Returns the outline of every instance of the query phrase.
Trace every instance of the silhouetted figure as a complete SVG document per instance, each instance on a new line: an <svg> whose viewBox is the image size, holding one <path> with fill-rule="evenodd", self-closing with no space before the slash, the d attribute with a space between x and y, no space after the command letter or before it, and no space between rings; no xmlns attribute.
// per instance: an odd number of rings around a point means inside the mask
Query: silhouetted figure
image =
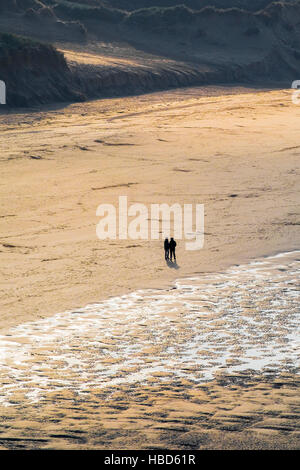
<svg viewBox="0 0 300 470"><path fill-rule="evenodd" d="M174 257L174 261L176 262L176 255L175 251L177 244L175 240L173 239L175 238L171 238L170 242L169 243L170 256L170 260L172 261L172 257Z"/></svg>
<svg viewBox="0 0 300 470"><path fill-rule="evenodd" d="M164 242L165 258L166 261L169 260L169 248L170 250L169 241L167 237Z"/></svg>

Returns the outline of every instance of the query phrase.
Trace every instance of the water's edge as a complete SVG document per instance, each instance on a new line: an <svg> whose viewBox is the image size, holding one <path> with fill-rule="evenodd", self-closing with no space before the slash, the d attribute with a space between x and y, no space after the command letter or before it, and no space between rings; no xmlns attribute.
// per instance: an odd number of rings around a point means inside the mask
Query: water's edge
<svg viewBox="0 0 300 470"><path fill-rule="evenodd" d="M232 267L221 273L207 273L202 276L179 279L168 289L147 289L116 297L72 311L64 312L42 320L29 322L13 327L5 334L0 336L0 403L7 406L14 404L13 395L21 390L28 401L40 401L48 392L65 389L83 393L95 387L108 387L120 384L153 381L188 379L196 384L213 379L220 374L258 373L269 377L285 372L299 373L299 341L297 333L299 326L299 277L300 251L297 250L257 259L247 264Z"/></svg>

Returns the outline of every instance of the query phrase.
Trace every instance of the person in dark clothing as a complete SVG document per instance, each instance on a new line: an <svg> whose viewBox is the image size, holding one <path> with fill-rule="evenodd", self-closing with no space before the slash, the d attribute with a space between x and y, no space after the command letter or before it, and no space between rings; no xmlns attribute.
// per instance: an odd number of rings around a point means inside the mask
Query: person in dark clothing
<svg viewBox="0 0 300 470"><path fill-rule="evenodd" d="M169 251L170 247L169 246L169 241L167 237L164 242L165 258L165 260L169 260Z"/></svg>
<svg viewBox="0 0 300 470"><path fill-rule="evenodd" d="M176 255L175 251L177 244L175 240L173 239L175 238L171 238L170 242L169 243L170 255L170 259L172 262L172 257L174 257L174 261L176 262Z"/></svg>

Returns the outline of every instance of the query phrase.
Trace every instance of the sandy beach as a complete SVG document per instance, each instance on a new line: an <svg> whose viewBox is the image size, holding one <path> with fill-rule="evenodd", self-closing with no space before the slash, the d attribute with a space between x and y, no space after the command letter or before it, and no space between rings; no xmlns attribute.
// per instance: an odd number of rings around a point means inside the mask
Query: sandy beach
<svg viewBox="0 0 300 470"><path fill-rule="evenodd" d="M291 102L291 91L251 92L242 94L242 90L224 89L193 89L71 105L60 109L1 116L1 216L0 220L1 294L1 328L40 318L142 288L170 286L174 279L208 271L215 272L256 257L297 248L299 239L299 162L298 117L300 109ZM162 241L100 241L96 236L96 208L103 203L117 204L119 195L128 195L128 203L205 203L205 248L196 252L185 251L183 240L178 247L178 270L169 269L164 263Z"/></svg>
<svg viewBox="0 0 300 470"><path fill-rule="evenodd" d="M26 347L32 341L23 335L22 325L32 323L39 332L39 321L50 321L58 312L73 311L116 296L133 293L140 289L169 290L177 279L196 277L202 280L211 273L222 276L229 270L267 256L299 250L299 137L298 120L300 109L291 102L291 90L262 90L239 87L209 87L175 90L134 97L110 99L0 115L1 138L0 149L1 180L0 189L0 330L2 341L16 340ZM231 371L236 379L225 376L206 377L195 384L194 377L174 377L168 372L162 382L163 373L149 375L143 380L111 384L105 388L92 386L78 395L72 388L59 383L54 371L61 369L65 359L58 356L45 375L53 378L55 386L46 388L42 401L25 396L26 387L14 389L9 402L0 404L2 417L0 443L3 448L242 448L299 448L299 377L290 363L275 375L265 376L258 368L251 372ZM120 195L127 195L129 203L205 203L205 244L202 250L195 252L186 251L182 240L177 249L177 269L172 269L165 263L161 241L124 240L100 241L96 236L96 207L103 203L116 204ZM44 374L50 345L41 346L32 359L32 371L38 376ZM16 366L7 361L12 373L1 372L2 385L10 387L14 372L28 369L21 361ZM72 380L85 382L88 377L75 372ZM119 359L112 354L105 364L117 364ZM144 331L136 327L137 339L142 342ZM278 324L283 329L285 320L283 312ZM214 328L219 328L221 320L216 316ZM117 323L112 333L118 337L119 327ZM144 353L154 355L160 351L148 350ZM108 341L104 349L114 348ZM79 343L74 340L75 351Z"/></svg>

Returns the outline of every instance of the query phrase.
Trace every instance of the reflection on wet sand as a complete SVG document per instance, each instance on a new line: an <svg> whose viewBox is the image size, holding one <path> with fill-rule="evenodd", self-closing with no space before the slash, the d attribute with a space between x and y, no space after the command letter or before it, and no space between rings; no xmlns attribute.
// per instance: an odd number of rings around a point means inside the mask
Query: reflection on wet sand
<svg viewBox="0 0 300 470"><path fill-rule="evenodd" d="M0 401L5 406L14 405L13 395L20 390L31 403L43 399L46 393L67 390L80 394L93 389L133 383L143 384L149 378L158 383L172 380L186 379L196 384L212 380L221 375L233 375L245 372L259 373L266 377L274 377L283 372L297 373L299 365L299 347L297 315L299 311L299 252L291 252L255 261L247 265L236 266L223 273L212 274L177 281L172 289L138 291L128 295L107 300L75 311L58 314L46 319L19 325L0 337L1 355L1 366L0 371L2 383Z"/></svg>

